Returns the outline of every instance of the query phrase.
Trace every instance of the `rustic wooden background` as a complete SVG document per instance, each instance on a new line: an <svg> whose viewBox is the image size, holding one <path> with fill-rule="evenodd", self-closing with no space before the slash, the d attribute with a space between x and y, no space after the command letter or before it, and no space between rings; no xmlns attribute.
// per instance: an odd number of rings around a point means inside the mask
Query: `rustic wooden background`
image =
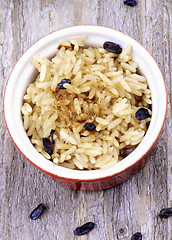
<svg viewBox="0 0 172 240"><path fill-rule="evenodd" d="M1 98L0 103L0 240L72 240L76 239L87 240L129 240L134 232L141 231L145 240L172 240L172 218L161 220L157 216L161 208L172 206L172 137L171 133L172 125L171 85L172 75L172 0L139 0L137 7L130 7L123 4L123 0L26 0L0 0L0 94ZM85 192L72 190L58 184L50 179L24 159L14 145L9 136L4 123L2 102L5 85L11 71L17 60L29 46L48 33L69 26L85 24L101 25L110 27L119 30L133 37L146 47L154 57L161 69L166 81L168 93L168 111L165 125L155 150L149 162L139 173L123 184L105 191ZM87 235L80 237L74 236L73 231L75 227L87 221L92 221L96 223L96 227ZM48 208L44 215L36 221L29 220L29 213L41 202L47 204Z"/></svg>

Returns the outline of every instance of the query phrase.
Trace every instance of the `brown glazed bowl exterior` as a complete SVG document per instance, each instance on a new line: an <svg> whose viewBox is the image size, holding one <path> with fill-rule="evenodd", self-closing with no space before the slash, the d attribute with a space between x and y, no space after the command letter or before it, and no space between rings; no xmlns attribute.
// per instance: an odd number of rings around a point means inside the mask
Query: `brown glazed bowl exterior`
<svg viewBox="0 0 172 240"><path fill-rule="evenodd" d="M3 105L4 111L4 116L7 128L12 139L19 151L23 154L26 159L52 179L65 186L78 190L101 190L113 187L127 180L139 171L147 162L155 144L159 137L164 124L167 108L167 94L165 82L161 72L154 59L142 45L130 37L118 31L106 27L96 26L75 26L56 31L44 37L31 46L22 56L17 62L10 75L5 89ZM109 169L101 170L73 170L58 166L45 158L39 153L37 151L31 143L24 129L20 110L23 102L23 97L30 82L34 80L36 75L35 70L30 62L33 56L40 54L45 57L50 58L54 56L57 50L57 47L62 40L68 40L77 37L83 36L83 35L87 36L86 45L89 46L102 46L105 41L111 41L120 44L122 48L129 44L132 44L132 57L134 61L138 62L140 71L147 79L152 95L152 115L149 127L142 141L130 155Z"/></svg>
<svg viewBox="0 0 172 240"><path fill-rule="evenodd" d="M91 191L107 189L113 187L114 187L124 182L130 178L134 175L148 162L149 158L152 153L153 147L152 150L145 156L141 159L135 164L122 172L119 173L109 177L95 180L87 181L82 181L67 179L61 179L46 172L44 173L48 176L55 181L63 185L64 186L77 190L91 190Z"/></svg>

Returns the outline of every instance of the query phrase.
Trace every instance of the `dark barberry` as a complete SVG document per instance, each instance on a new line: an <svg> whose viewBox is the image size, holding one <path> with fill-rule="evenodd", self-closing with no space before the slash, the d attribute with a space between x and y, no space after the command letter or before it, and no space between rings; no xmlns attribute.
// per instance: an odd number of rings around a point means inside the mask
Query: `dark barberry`
<svg viewBox="0 0 172 240"><path fill-rule="evenodd" d="M63 87L63 84L66 83L71 84L71 81L68 79L62 79L60 83L58 84L58 88L61 89L65 89L65 87Z"/></svg>
<svg viewBox="0 0 172 240"><path fill-rule="evenodd" d="M132 7L137 5L137 1L135 0L125 0L124 3L125 4Z"/></svg>
<svg viewBox="0 0 172 240"><path fill-rule="evenodd" d="M136 112L135 117L139 120L143 120L150 117L152 116L150 115L148 109L145 108L141 108Z"/></svg>
<svg viewBox="0 0 172 240"><path fill-rule="evenodd" d="M92 222L88 222L83 225L79 227L78 227L74 230L74 234L78 236L82 235L87 233L93 229L95 224Z"/></svg>
<svg viewBox="0 0 172 240"><path fill-rule="evenodd" d="M55 143L53 137L53 133L54 135L55 130L52 129L50 133L51 141L53 145Z"/></svg>
<svg viewBox="0 0 172 240"><path fill-rule="evenodd" d="M120 54L122 52L122 48L117 44L113 42L108 41L103 44L103 48L108 51L116 54Z"/></svg>
<svg viewBox="0 0 172 240"><path fill-rule="evenodd" d="M51 156L53 153L53 149L52 149L50 140L47 138L43 138L43 145L46 152Z"/></svg>
<svg viewBox="0 0 172 240"><path fill-rule="evenodd" d="M136 232L135 235L134 233L131 239L132 240L142 240L142 234L140 232Z"/></svg>
<svg viewBox="0 0 172 240"><path fill-rule="evenodd" d="M32 220L36 220L43 212L45 208L45 205L41 203L42 204L40 204L31 212L30 217Z"/></svg>
<svg viewBox="0 0 172 240"><path fill-rule="evenodd" d="M92 131L96 129L96 126L92 123L87 122L83 127L85 130Z"/></svg>
<svg viewBox="0 0 172 240"><path fill-rule="evenodd" d="M172 216L172 208L164 208L166 209L162 209L159 214L159 217L163 218L167 218L171 216Z"/></svg>

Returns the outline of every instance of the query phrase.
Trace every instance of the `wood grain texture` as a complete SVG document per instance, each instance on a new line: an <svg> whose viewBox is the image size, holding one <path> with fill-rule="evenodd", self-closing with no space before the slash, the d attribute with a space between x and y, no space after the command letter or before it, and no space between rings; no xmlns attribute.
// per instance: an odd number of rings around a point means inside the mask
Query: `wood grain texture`
<svg viewBox="0 0 172 240"><path fill-rule="evenodd" d="M122 0L35 0L10 0L4 1L0 0L1 11L0 16L0 94L1 98L0 105L0 222L0 240L72 240L76 239L87 240L129 240L134 232L141 231L145 240L172 240L172 218L161 220L157 216L161 208L172 206L172 107L171 102L172 84L172 0L139 0L137 6L132 8L124 5ZM117 29L133 37L149 50L159 65L165 78L168 94L168 111L165 125L154 152L148 164L137 174L126 182L116 187L104 191L86 192L71 190L60 185L50 179L24 159L15 147L8 134L4 123L2 102L4 89L9 75L17 60L29 46L48 33L58 29L81 24L102 25ZM87 221L92 221L96 223L95 229L87 235L80 237L75 237L73 231L77 226ZM41 202L47 204L48 208L41 218L36 221L29 220L29 213Z"/></svg>

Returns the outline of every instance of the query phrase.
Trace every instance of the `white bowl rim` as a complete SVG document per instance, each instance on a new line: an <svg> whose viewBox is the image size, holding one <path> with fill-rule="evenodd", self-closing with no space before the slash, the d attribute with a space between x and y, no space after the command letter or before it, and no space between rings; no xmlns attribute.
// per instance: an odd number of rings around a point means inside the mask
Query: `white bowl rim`
<svg viewBox="0 0 172 240"><path fill-rule="evenodd" d="M125 171L140 161L152 148L159 137L162 130L164 124L167 111L167 91L165 81L163 76L156 62L150 53L138 42L134 39L124 33L114 29L102 26L86 25L80 26L74 26L68 27L54 31L41 38L25 51L23 55L19 59L13 69L8 79L4 93L3 107L4 111L4 117L7 128L10 135L14 143L19 150L24 156L27 159L34 165L41 170L46 173L58 178L65 179L75 180L80 181L93 181L108 178L115 175L119 174ZM92 171L84 170L73 170L58 166L51 162L47 160L39 153L36 150L32 144L34 154L33 156L27 152L23 150L22 145L18 138L16 138L15 131L11 128L9 116L8 112L9 102L8 102L10 98L9 94L10 90L9 84L14 78L13 74L15 70L16 66L18 66L24 56L30 51L39 44L43 42L47 38L55 37L57 33L68 34L73 32L76 31L74 35L78 32L83 32L79 35L84 35L84 31L98 32L103 30L107 32L112 34L112 32L124 37L124 36L139 47L146 55L146 56L150 58L153 65L156 69L161 79L163 96L164 96L163 101L162 117L159 121L159 125L155 135L151 140L151 142L144 151L140 151L143 146L143 141L146 143L146 136L150 128L150 126L143 140L137 147L131 154L111 168L104 170L90 170Z"/></svg>

